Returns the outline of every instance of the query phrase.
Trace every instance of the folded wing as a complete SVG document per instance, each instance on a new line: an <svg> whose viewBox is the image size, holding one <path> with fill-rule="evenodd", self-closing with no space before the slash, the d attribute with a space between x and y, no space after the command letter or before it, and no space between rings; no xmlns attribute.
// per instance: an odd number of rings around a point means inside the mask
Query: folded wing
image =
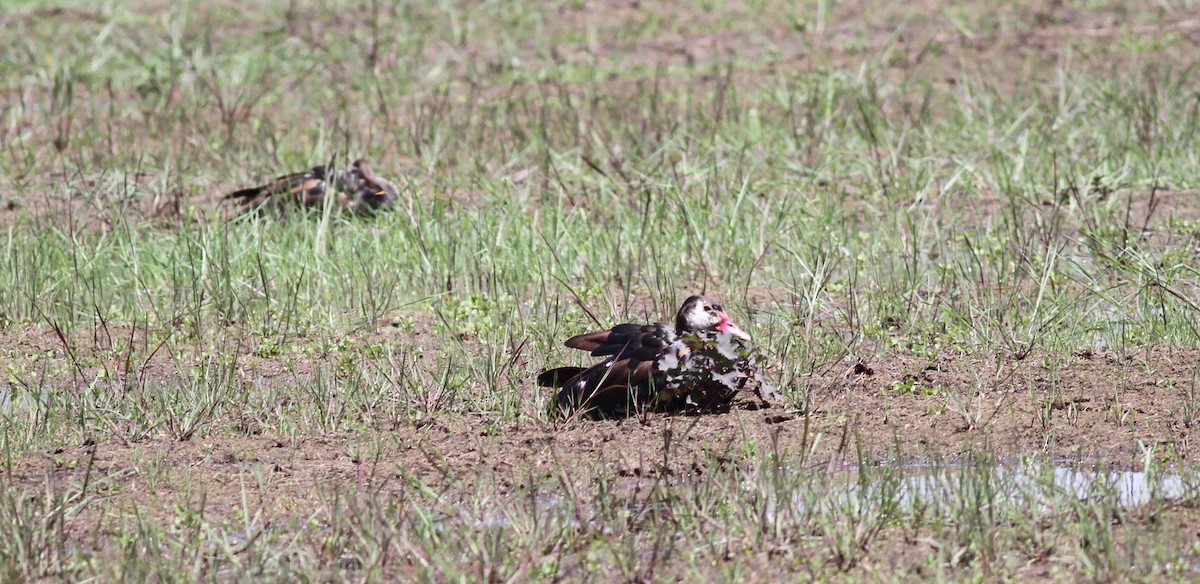
<svg viewBox="0 0 1200 584"><path fill-rule="evenodd" d="M583 408L608 412L626 410L636 404L645 403L653 391L655 371L654 365L675 338L674 331L662 324L649 325L622 324L611 329L576 336L565 341L567 347L588 351L593 356L607 358L589 367L563 367L547 370L538 376L538 385L562 388L556 399L558 407L568 410Z"/></svg>
<svg viewBox="0 0 1200 584"><path fill-rule="evenodd" d="M323 165L306 171L283 175L266 184L234 191L225 195L224 199L240 199L241 205L246 208L254 208L272 201L291 204L295 203L305 206L316 206L320 205L327 190L326 169Z"/></svg>

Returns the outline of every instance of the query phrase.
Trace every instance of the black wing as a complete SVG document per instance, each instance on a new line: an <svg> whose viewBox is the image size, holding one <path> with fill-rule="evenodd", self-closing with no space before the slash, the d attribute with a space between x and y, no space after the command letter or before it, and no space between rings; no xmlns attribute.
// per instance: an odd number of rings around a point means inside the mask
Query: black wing
<svg viewBox="0 0 1200 584"><path fill-rule="evenodd" d="M565 344L568 347L589 351L592 356L630 356L651 359L674 340L674 332L665 325L659 324L648 325L620 324L609 330L579 335L568 339Z"/></svg>
<svg viewBox="0 0 1200 584"><path fill-rule="evenodd" d="M562 387L556 401L559 408L566 410L592 408L608 413L643 404L651 398L655 364L675 338L673 330L662 324L649 325L623 324L611 329L572 337L565 344L569 347L588 351L594 356L608 358L588 368L562 367L548 370L539 375L538 383L543 386Z"/></svg>
<svg viewBox="0 0 1200 584"><path fill-rule="evenodd" d="M254 207L264 203L269 199L277 197L287 202L293 202L308 206L320 205L327 189L326 166L318 166L306 171L294 173L281 176L266 184L234 191L225 195L224 199L243 199L242 204L247 207Z"/></svg>

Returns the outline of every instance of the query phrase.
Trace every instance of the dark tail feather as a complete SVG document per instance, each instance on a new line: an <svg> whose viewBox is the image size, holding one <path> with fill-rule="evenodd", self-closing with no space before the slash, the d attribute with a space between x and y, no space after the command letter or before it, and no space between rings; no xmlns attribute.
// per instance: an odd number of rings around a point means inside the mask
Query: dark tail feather
<svg viewBox="0 0 1200 584"><path fill-rule="evenodd" d="M563 417L568 417L585 406L582 397L576 388L563 388L556 394L551 410L551 412Z"/></svg>
<svg viewBox="0 0 1200 584"><path fill-rule="evenodd" d="M567 418L579 415L590 419L621 418L630 416L646 407L647 401L631 393L631 388L620 384L599 388L589 393L577 383L561 389L556 396L551 409L551 413Z"/></svg>
<svg viewBox="0 0 1200 584"><path fill-rule="evenodd" d="M234 191L224 195L223 199L248 198L253 198L259 196L264 191L264 187L251 187Z"/></svg>
<svg viewBox="0 0 1200 584"><path fill-rule="evenodd" d="M576 367L568 366L547 370L538 375L537 380L537 384L542 387L562 387L570 380L587 369L583 367Z"/></svg>

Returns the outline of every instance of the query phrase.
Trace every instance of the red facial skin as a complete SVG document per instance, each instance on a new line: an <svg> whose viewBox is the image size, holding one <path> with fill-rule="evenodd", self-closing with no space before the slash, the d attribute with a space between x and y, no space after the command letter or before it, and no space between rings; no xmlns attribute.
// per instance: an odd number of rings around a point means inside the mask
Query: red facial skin
<svg viewBox="0 0 1200 584"><path fill-rule="evenodd" d="M732 322L732 321L727 315L723 315L722 320L714 329L720 332L729 333L735 337L747 341L752 340L749 334Z"/></svg>

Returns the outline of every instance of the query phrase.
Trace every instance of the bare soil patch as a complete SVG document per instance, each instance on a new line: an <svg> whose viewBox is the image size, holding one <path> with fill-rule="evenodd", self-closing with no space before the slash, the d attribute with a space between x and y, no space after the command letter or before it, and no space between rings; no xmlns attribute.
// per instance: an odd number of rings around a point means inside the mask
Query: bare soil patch
<svg viewBox="0 0 1200 584"><path fill-rule="evenodd" d="M726 414L690 417L655 415L622 420L578 421L558 427L535 421L506 421L489 414L433 416L386 430L318 435L239 434L229 425L216 425L209 434L186 441L155 439L129 444L106 442L62 447L25 455L7 472L10 479L33 489L48 479L57 484L78 483L88 477L156 509L171 510L171 501L205 494L214 512L235 510L247 485L274 511L292 513L334 490L376 489L415 478L436 489L463 493L486 487L497 496L510 496L531 483L553 478L564 470L607 469L623 477L702 476L712 465L741 464L748 452L779 452L816 472L891 459L953 461L982 449L1010 459L1032 455L1060 461L1137 468L1148 451L1165 462L1193 461L1200 453L1191 437L1200 396L1194 386L1200 351L1155 347L1133 353L1085 352L1066 359L1027 358L1021 361L973 356L946 356L930 359L909 354L888 356L852 364L809 381L808 409L754 409L747 403Z"/></svg>

